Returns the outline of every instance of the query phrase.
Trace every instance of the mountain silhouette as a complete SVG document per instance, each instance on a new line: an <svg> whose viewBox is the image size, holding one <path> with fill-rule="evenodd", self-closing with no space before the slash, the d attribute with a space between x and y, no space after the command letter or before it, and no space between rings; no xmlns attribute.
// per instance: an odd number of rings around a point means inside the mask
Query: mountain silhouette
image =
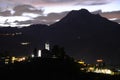
<svg viewBox="0 0 120 80"><path fill-rule="evenodd" d="M98 14L91 14L88 10L84 9L80 9L82 10L74 10L72 11L60 21L50 26L52 27L50 34L51 32L51 36L50 38L53 43L65 46L65 47L70 55L73 56L74 56L77 58L84 58L88 60L86 61L92 61L92 62L96 60L97 58L101 58L106 59L107 62L110 63L111 59L115 62L118 58L117 56L119 55L119 47L120 43L119 40L120 40L119 36L120 32L119 33L120 28L120 24L119 26L118 23L117 23L110 21L107 19L103 17L102 17Z"/></svg>
<svg viewBox="0 0 120 80"><path fill-rule="evenodd" d="M48 26L46 25L39 24L35 24L27 27L20 28L14 27L4 27L0 28L0 49L2 54L6 51L7 51L11 54L10 55L20 56L25 55L31 55L33 50L35 49L33 48L40 48L40 49L44 47L44 41L46 41L46 35L45 37L46 31L47 29L48 31ZM23 45L20 43L26 43L26 42L30 43L27 45Z"/></svg>
<svg viewBox="0 0 120 80"><path fill-rule="evenodd" d="M101 58L103 59L108 63L120 64L118 61L119 59L120 47L120 37L119 39L120 31L120 25L117 23L110 21L107 19L103 17L102 17L98 14L93 14L89 12L89 11L85 9L80 9L82 10L74 10L70 12L63 18L60 21L49 26L45 25L37 24L39 25L32 25L28 27L20 28L10 28L12 27L6 28L0 28L0 33L15 32L22 32L22 35L12 37L3 37L3 35L0 39L0 45L1 43L0 49L8 49L12 50L13 53L18 55L19 54L24 53L26 54L25 50L26 51L28 51L27 53L30 54L33 48L43 48L45 42L49 42L51 45L51 46L56 44L64 47L67 54L77 59L81 59L82 58L89 63L93 62L97 62L94 60ZM25 47L17 44L21 43L19 42L23 42L26 41L30 42L30 46Z"/></svg>

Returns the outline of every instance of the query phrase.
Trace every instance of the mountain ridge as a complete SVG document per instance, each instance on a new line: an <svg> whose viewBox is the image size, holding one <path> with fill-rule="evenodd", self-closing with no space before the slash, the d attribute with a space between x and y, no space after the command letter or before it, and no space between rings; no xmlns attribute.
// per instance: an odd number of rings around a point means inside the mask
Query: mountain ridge
<svg viewBox="0 0 120 80"><path fill-rule="evenodd" d="M99 14L92 14L87 10L84 9L76 11L72 11L58 22L51 25L50 26L38 24L39 25L32 25L29 27L21 28L17 30L15 28L15 31L19 31L23 34L19 36L15 36L11 38L8 38L0 39L1 44L2 44L0 49L4 48L5 47L2 47L7 45L11 48L8 50L12 50L11 53L17 54L16 53L19 52L20 55L22 52L29 55L31 54L33 49L36 47L39 49L45 48L44 47L44 43L47 42L48 42L52 45L50 46L57 44L62 46L65 47L66 52L71 56L72 56L77 59L84 58L89 62L95 62L96 59L101 58L105 59L108 63L112 63L111 58L115 64L118 59L119 59L120 47L119 49L120 44L120 40L119 36L120 32L120 25L105 18L100 16ZM26 41L30 42L30 43L29 47L26 47L19 44L22 42L26 42ZM2 28L0 28L0 32L2 32ZM16 49L16 47L18 51L15 51L13 50ZM18 45L17 46L17 47L14 46ZM19 50L20 50L21 50L20 53ZM25 50L26 52L23 51ZM107 56L110 55L109 57Z"/></svg>

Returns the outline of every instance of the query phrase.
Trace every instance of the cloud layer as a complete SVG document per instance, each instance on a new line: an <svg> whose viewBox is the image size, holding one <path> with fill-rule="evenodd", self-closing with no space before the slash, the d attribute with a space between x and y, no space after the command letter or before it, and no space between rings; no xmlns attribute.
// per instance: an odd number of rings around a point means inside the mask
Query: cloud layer
<svg viewBox="0 0 120 80"><path fill-rule="evenodd" d="M66 3L75 4L73 3L77 4L88 5L97 5L106 4L114 1L116 0L23 0L25 1L17 0L0 0L0 7L4 8L5 7L11 7L21 4L28 4L33 5L37 5L41 6L39 5L50 4L55 4Z"/></svg>
<svg viewBox="0 0 120 80"><path fill-rule="evenodd" d="M25 1L17 0L0 0L0 15L1 21L0 19L0 24L2 24L2 25L6 23L5 21L7 21L7 23L12 24L36 24L40 23L45 24L51 24L57 21L58 21L65 16L68 12L63 9L68 8L65 10L72 10L74 6L74 9L79 9L84 7L90 9L90 6L92 10L96 8L97 11L99 8L96 6L101 6L103 7L103 8L107 8L108 11L109 9L108 7L104 7L102 6L103 5L111 4L117 1L120 1L118 0L23 0ZM116 18L118 20L113 20L118 22L120 18L120 13L119 11L107 13L102 13L100 9L100 11L102 16L112 20ZM48 15L45 15L45 11L48 10L49 14L48 12ZM54 13L57 11L61 11L59 10L63 11L62 10L66 12L64 12ZM50 11L54 11L52 12L51 13ZM93 7L91 7L91 6L95 6ZM118 6L115 7L118 8ZM86 7L87 6L89 7Z"/></svg>
<svg viewBox="0 0 120 80"><path fill-rule="evenodd" d="M79 5L100 5L107 4L115 0L78 0L81 1L76 4Z"/></svg>

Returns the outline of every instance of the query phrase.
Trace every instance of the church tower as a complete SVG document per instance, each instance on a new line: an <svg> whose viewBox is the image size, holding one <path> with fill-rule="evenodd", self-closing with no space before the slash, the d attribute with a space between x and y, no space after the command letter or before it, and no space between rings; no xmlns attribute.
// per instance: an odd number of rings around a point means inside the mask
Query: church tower
<svg viewBox="0 0 120 80"><path fill-rule="evenodd" d="M46 50L50 50L50 44L49 43L45 43L45 48Z"/></svg>

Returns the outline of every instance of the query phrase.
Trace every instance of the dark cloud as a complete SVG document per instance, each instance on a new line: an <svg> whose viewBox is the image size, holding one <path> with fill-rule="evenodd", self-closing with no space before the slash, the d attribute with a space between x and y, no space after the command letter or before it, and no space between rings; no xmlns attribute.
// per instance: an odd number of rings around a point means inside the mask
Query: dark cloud
<svg viewBox="0 0 120 80"><path fill-rule="evenodd" d="M40 9L39 11L38 8L42 8L41 7L45 9L47 13L47 9L50 13L50 9L49 11L48 9L49 7L53 7L54 9L52 10L51 11L57 12L57 9L54 8L58 7L56 6L60 6L64 7L62 5L66 6L65 7L65 9L67 8L68 11L68 9L67 7L71 7L70 6L72 7L70 8L69 9L69 10L73 9L73 6L75 10L76 8L75 9L76 5L78 10L78 8L79 4L81 9L81 6L89 8L88 4L89 5L92 6L97 5L102 5L110 3L115 1L119 1L117 0L23 0L25 1L17 0L0 0L0 6L1 10L5 10L11 8L13 9L13 7L16 12L15 15L20 15L24 12L40 13L41 13ZM34 10L30 10L29 8L35 8ZM98 9L99 9L98 6L95 7ZM64 11L65 11L63 7L62 9ZM37 6L37 10L36 8ZM25 5L26 4L28 5Z"/></svg>
<svg viewBox="0 0 120 80"><path fill-rule="evenodd" d="M100 13L101 16L106 17L106 18L115 22L120 23L120 11L113 11L115 12L110 12Z"/></svg>
<svg viewBox="0 0 120 80"><path fill-rule="evenodd" d="M120 20L120 11L112 11L114 12L109 12L101 13L100 15L107 18L119 18Z"/></svg>
<svg viewBox="0 0 120 80"><path fill-rule="evenodd" d="M42 15L44 11L43 9L39 9L39 10L34 7L30 5L19 5L15 7L14 6L13 11L16 13L13 14L12 15L10 10L6 10L4 11L0 10L0 16L6 16L4 17L9 16L22 16L23 13L30 13Z"/></svg>
<svg viewBox="0 0 120 80"><path fill-rule="evenodd" d="M1 16L11 16L11 11L6 10L8 11L4 11L2 12L1 10L0 15Z"/></svg>
<svg viewBox="0 0 120 80"><path fill-rule="evenodd" d="M66 16L68 12L66 11L67 12L55 13L50 13L46 16L41 16L37 17L32 20L22 21L14 21L17 22L19 24L49 24L49 25L54 23L61 19L65 16Z"/></svg>
<svg viewBox="0 0 120 80"><path fill-rule="evenodd" d="M66 16L68 12L66 11L67 12L55 13L50 13L46 16L40 16L34 19L37 20L41 23L45 22L43 23L48 24L52 24L57 21L61 19L65 16Z"/></svg>
<svg viewBox="0 0 120 80"><path fill-rule="evenodd" d="M68 11L64 12L58 13L49 13L46 17L46 19L52 20L51 19L55 20L63 18L66 14L67 16Z"/></svg>
<svg viewBox="0 0 120 80"><path fill-rule="evenodd" d="M94 14L101 14L102 12L102 10L97 10L92 12Z"/></svg>
<svg viewBox="0 0 120 80"><path fill-rule="evenodd" d="M113 2L111 0L81 0L77 3L75 5L104 5L104 4L107 4L111 2ZM114 1L114 0L113 1Z"/></svg>
<svg viewBox="0 0 120 80"><path fill-rule="evenodd" d="M102 10L98 10L91 13L96 14L100 14L101 16L106 18L110 20L115 22L120 23L120 11L107 12L102 12Z"/></svg>
<svg viewBox="0 0 120 80"><path fill-rule="evenodd" d="M95 5L102 5L102 6L106 4L108 4L114 1L118 1L116 0L23 0L25 1L17 0L0 0L0 16L6 17L6 18L10 16L10 17L13 16L13 17L16 16L30 18L30 20L25 21L27 20L21 21L19 20L15 23L22 24L39 24L37 23L44 24L52 24L57 21L63 18L68 12L66 11L67 12L55 13L49 13L51 12L56 12L60 10L61 7L61 11L77 9L82 8L80 7L85 7L86 9L90 9L89 6L95 6L96 8L92 10L99 9L101 9L92 13L97 14L99 13L100 15L109 19L115 18L120 19L120 13L119 11L107 13L102 13L102 9L104 10L104 11L109 11L109 10L105 9L105 10L103 9L105 7L101 8ZM48 14L47 16L44 16L44 12L43 8L46 10L45 12L50 14ZM110 11L117 10L114 8L112 9ZM119 20L117 20L115 21L120 23ZM53 10L51 9L52 7L53 9ZM116 8L118 8L117 6ZM60 7L57 7L58 6ZM69 6L69 9L68 8Z"/></svg>
<svg viewBox="0 0 120 80"><path fill-rule="evenodd" d="M99 5L106 4L110 2L115 1L116 0L23 0L25 1L17 0L0 0L0 1L2 4L2 6L5 6L7 3L8 7L13 6L17 4L28 4L33 5L33 6L37 4L38 5L50 4L63 3L63 2L66 3L74 4L75 3L77 5Z"/></svg>
<svg viewBox="0 0 120 80"><path fill-rule="evenodd" d="M116 22L120 24L120 19L118 19L116 20L113 21Z"/></svg>
<svg viewBox="0 0 120 80"><path fill-rule="evenodd" d="M101 2L99 3L92 3L88 5L100 5L109 4L106 2Z"/></svg>
<svg viewBox="0 0 120 80"><path fill-rule="evenodd" d="M32 23L33 25L32 20L28 20L26 21L15 21L15 23L20 24L28 24Z"/></svg>
<svg viewBox="0 0 120 80"><path fill-rule="evenodd" d="M65 11L67 12L55 13L50 13L46 16L41 16L37 17L32 20L30 20L18 22L20 24L52 24L56 22L61 19L69 13L69 11ZM115 22L120 23L120 11L109 12L103 13L102 10L98 10L91 13L95 14L99 14L104 17L109 18L107 19L117 18L117 20L114 20Z"/></svg>
<svg viewBox="0 0 120 80"><path fill-rule="evenodd" d="M43 0L41 1L54 3L67 2L76 2L76 5L101 5L106 4L110 2L112 2L112 0ZM113 1L114 1L115 0L113 0Z"/></svg>
<svg viewBox="0 0 120 80"><path fill-rule="evenodd" d="M15 12L14 16L20 16L24 13L27 12L25 13L30 13L43 14L43 11L45 11L41 9L39 10L34 7L30 5L19 5L17 6L13 9Z"/></svg>
<svg viewBox="0 0 120 80"><path fill-rule="evenodd" d="M79 1L77 0L42 0L45 2L57 3L62 2L68 2L75 1Z"/></svg>

